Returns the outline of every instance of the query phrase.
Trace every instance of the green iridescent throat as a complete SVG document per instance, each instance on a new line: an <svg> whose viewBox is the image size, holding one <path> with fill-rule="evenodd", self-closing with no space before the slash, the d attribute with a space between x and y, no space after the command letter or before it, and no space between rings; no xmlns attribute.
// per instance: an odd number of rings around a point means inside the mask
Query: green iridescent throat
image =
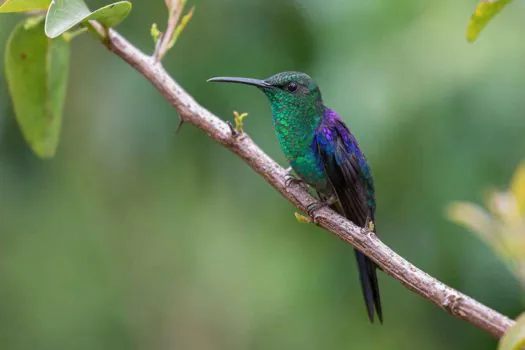
<svg viewBox="0 0 525 350"><path fill-rule="evenodd" d="M272 113L272 119L276 135L281 148L295 172L308 182L314 185L318 183L324 183L324 177L318 166L316 157L312 148L315 131L321 122L324 109L321 98L320 93L304 95L294 94L278 89L270 89L264 91L271 103Z"/></svg>

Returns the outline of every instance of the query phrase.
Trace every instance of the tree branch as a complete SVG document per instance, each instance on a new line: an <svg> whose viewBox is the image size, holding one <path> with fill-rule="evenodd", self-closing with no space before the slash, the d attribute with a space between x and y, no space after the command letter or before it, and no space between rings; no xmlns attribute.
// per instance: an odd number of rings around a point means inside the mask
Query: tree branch
<svg viewBox="0 0 525 350"><path fill-rule="evenodd" d="M97 23L93 21L92 26L102 37L106 36L103 42L107 48L128 63L154 85L158 90L175 108L184 122L191 123L206 133L211 138L237 155L296 207L305 212L308 206L317 201L299 184L285 185L286 171L266 154L244 133L234 137L229 125L201 106L179 85L171 77L155 59L144 54L113 30L106 31ZM333 233L343 240L360 250L378 264L382 270L402 283L409 289L419 294L447 312L474 325L497 338L501 337L515 322L507 317L495 311L439 281L413 265L386 246L372 233L363 234L363 230L327 207L318 210L313 214L315 222L321 227Z"/></svg>

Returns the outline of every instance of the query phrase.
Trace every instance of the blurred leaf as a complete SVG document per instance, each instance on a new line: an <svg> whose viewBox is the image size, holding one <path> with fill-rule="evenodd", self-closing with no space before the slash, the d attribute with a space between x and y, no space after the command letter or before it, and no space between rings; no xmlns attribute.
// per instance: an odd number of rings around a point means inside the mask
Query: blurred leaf
<svg viewBox="0 0 525 350"><path fill-rule="evenodd" d="M509 4L512 0L482 0L478 5L472 15L468 25L467 30L466 37L469 42L473 42L479 35L479 34L491 19L502 10L505 6Z"/></svg>
<svg viewBox="0 0 525 350"><path fill-rule="evenodd" d="M83 27L76 30L73 30L65 32L62 36L64 39L65 40L68 42L72 41L73 39L87 31L88 29L87 27Z"/></svg>
<svg viewBox="0 0 525 350"><path fill-rule="evenodd" d="M44 158L51 157L55 154L59 139L68 74L69 52L69 46L63 38L49 40L44 33L44 20L36 23L31 19L22 22L16 26L7 43L5 62L6 75L17 121L25 139L37 156Z"/></svg>
<svg viewBox="0 0 525 350"><path fill-rule="evenodd" d="M52 0L6 0L0 7L0 13L15 12L23 12L37 10L47 10L51 1Z"/></svg>
<svg viewBox="0 0 525 350"><path fill-rule="evenodd" d="M497 350L521 350L525 349L525 314L521 314L516 320L516 324L507 331L501 339Z"/></svg>
<svg viewBox="0 0 525 350"><path fill-rule="evenodd" d="M456 202L449 204L447 213L450 220L467 228L478 235L506 264L525 290L525 234L525 212L521 211L518 197L523 202L525 182L525 161L516 170L509 190L503 191L490 191L486 200L488 211L476 204L465 202Z"/></svg>
<svg viewBox="0 0 525 350"><path fill-rule="evenodd" d="M516 200L513 194L509 191L491 191L486 200L486 204L493 216L505 224L510 224L520 220L520 214Z"/></svg>
<svg viewBox="0 0 525 350"><path fill-rule="evenodd" d="M127 1L120 1L103 7L98 9L91 14L92 15L85 20L97 20L103 25L108 28L115 27L127 17L132 8L131 2Z"/></svg>
<svg viewBox="0 0 525 350"><path fill-rule="evenodd" d="M62 34L76 25L89 20L96 20L106 27L113 27L119 24L129 13L132 7L130 1L121 1L102 7L95 11L91 12L83 0L53 0L48 12L46 19L45 32L48 37L54 38Z"/></svg>
<svg viewBox="0 0 525 350"><path fill-rule="evenodd" d="M53 38L58 36L80 23L85 19L90 16L91 12L83 0L53 0L46 17L45 32L47 36Z"/></svg>
<svg viewBox="0 0 525 350"><path fill-rule="evenodd" d="M511 184L511 191L514 195L517 202L518 208L521 214L525 213L525 162L522 162L519 166L514 175Z"/></svg>
<svg viewBox="0 0 525 350"><path fill-rule="evenodd" d="M492 245L494 241L492 234L493 226L492 219L488 213L488 212L478 205L466 202L452 202L447 209L447 215L449 219L457 224L467 227L468 229L477 234L486 244Z"/></svg>
<svg viewBox="0 0 525 350"><path fill-rule="evenodd" d="M44 14L40 16L31 16L27 18L23 24L25 30L26 29L27 30L37 26L41 24L41 23L45 18Z"/></svg>

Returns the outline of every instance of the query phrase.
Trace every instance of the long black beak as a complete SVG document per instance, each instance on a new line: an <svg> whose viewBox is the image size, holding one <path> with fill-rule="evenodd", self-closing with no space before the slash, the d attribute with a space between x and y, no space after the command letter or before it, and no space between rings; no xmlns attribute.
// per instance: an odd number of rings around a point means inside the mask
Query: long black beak
<svg viewBox="0 0 525 350"><path fill-rule="evenodd" d="M268 88L273 86L262 80L248 78L236 77L214 77L209 79L208 78L207 82L221 82L236 83L249 85L256 86L262 88Z"/></svg>

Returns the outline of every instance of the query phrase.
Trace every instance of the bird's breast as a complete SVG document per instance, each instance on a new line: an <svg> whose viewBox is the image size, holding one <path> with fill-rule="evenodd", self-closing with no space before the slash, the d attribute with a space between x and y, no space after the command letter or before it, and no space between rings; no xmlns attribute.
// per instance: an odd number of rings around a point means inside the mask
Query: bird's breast
<svg viewBox="0 0 525 350"><path fill-rule="evenodd" d="M310 152L299 156L293 159L289 160L290 164L294 170L299 176L302 179L317 190L321 191L326 188L327 184L327 178L323 169L318 160L318 158L314 152Z"/></svg>
<svg viewBox="0 0 525 350"><path fill-rule="evenodd" d="M313 148L314 136L313 132L305 132L305 129L289 123L276 122L275 127L276 135L282 150L295 172L307 183L317 189L325 188L326 182L326 177L322 166L319 161L317 154Z"/></svg>

